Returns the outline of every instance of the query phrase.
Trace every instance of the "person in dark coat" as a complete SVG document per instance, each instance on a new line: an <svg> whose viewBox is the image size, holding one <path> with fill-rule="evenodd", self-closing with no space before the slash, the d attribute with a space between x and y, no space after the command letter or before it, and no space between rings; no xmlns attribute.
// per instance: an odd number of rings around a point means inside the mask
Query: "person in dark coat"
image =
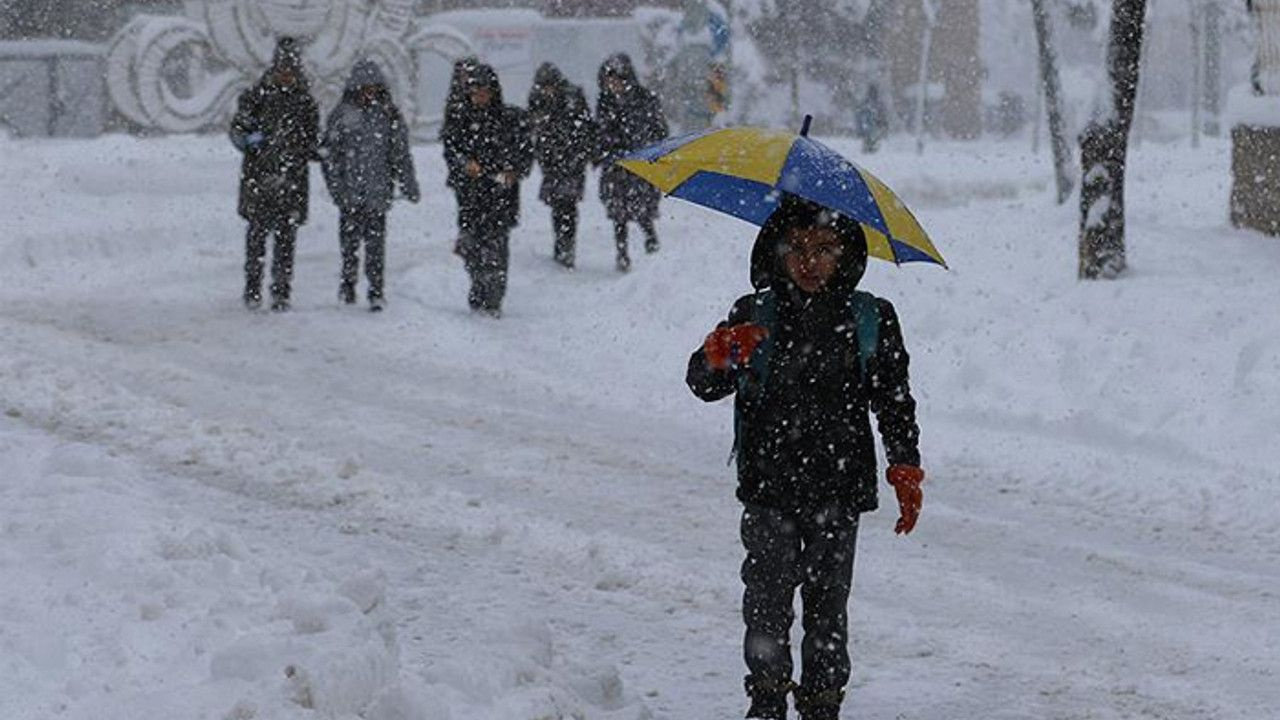
<svg viewBox="0 0 1280 720"><path fill-rule="evenodd" d="M283 37L278 43L272 63L258 84L240 95L229 133L232 142L243 154L239 206L239 212L248 222L244 301L249 308L256 308L261 305L263 270L267 238L274 235L271 290L273 310L282 311L289 308L297 228L306 222L309 199L309 162L317 158L319 127L318 107L310 92L296 40Z"/></svg>
<svg viewBox="0 0 1280 720"><path fill-rule="evenodd" d="M598 76L600 91L597 106L597 121L600 149L599 163L604 167L600 182L600 196L614 225L618 268L622 272L629 270L631 263L628 251L628 222L638 222L645 235L645 249L651 254L660 248L655 226L661 194L653 186L616 164L617 160L629 153L667 137L669 128L658 97L640 84L629 56L619 53L608 58L601 66Z"/></svg>
<svg viewBox="0 0 1280 720"><path fill-rule="evenodd" d="M474 310L499 318L507 282L510 229L519 223L519 181L530 172L532 161L531 138L524 110L504 104L497 73L488 65L478 64L465 75L466 101L446 116L440 135L448 170L447 183L455 191L459 205L459 250L472 281L468 302Z"/></svg>
<svg viewBox="0 0 1280 720"><path fill-rule="evenodd" d="M596 137L595 124L581 88L569 82L552 63L543 63L537 70L528 103L535 158L541 167L543 179L539 195L540 200L550 206L555 239L554 259L567 268L574 268L578 205L583 197L587 163L595 156Z"/></svg>
<svg viewBox="0 0 1280 720"><path fill-rule="evenodd" d="M909 534L917 521L922 500L915 403L909 387L908 357L892 303L856 290L867 260L866 240L858 223L788 194L760 231L752 258L752 282L759 290L736 301L728 316L690 358L686 381L693 393L708 402L735 395L738 496L744 507L740 534L747 554L743 564L746 678L745 687L751 702L747 717L785 719L788 694L794 692L796 707L804 720L836 720L849 676L847 609L859 515L877 509L877 466L869 412L875 413L889 465L886 478L895 487L901 515L895 531ZM793 683L789 635L797 586L804 604L800 684Z"/></svg>
<svg viewBox="0 0 1280 720"><path fill-rule="evenodd" d="M441 129L442 134L445 126L455 126L461 121L460 116L467 111L469 104L468 80L480 63L476 56L466 56L454 61ZM463 199L458 188L453 185L451 178L447 185L454 191L457 211L456 224L459 230L459 234L455 241L454 253L462 258L465 243L461 233L463 222L462 215Z"/></svg>
<svg viewBox="0 0 1280 720"><path fill-rule="evenodd" d="M888 112L880 96L878 87L873 84L868 87L856 113L856 122L857 134L861 138L863 152L868 154L876 152L879 142L888 133Z"/></svg>
<svg viewBox="0 0 1280 720"><path fill-rule="evenodd" d="M386 220L397 186L409 202L418 202L420 196L410 148L407 124L394 102L382 71L374 61L362 60L354 66L341 101L330 115L322 144L323 170L327 187L340 212L340 237L342 260L339 299L346 304L355 303L360 247L364 247L370 311L381 311L384 301L384 275Z"/></svg>

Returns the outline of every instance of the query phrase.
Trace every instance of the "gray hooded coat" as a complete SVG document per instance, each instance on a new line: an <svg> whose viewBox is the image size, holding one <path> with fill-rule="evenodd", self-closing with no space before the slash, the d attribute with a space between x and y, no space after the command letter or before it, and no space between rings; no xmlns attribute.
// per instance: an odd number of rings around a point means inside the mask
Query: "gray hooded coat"
<svg viewBox="0 0 1280 720"><path fill-rule="evenodd" d="M323 172L327 187L336 204L344 211L388 212L397 184L407 198L414 199L419 193L410 148L406 122L392 101L384 75L374 61L362 60L353 69L341 102L330 115L322 144ZM366 87L379 88L372 102L361 101L362 90Z"/></svg>

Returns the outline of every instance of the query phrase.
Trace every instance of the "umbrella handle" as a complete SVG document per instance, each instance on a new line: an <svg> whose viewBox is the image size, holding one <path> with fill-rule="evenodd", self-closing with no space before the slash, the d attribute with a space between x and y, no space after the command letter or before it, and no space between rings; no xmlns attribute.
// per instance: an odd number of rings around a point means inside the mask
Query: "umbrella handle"
<svg viewBox="0 0 1280 720"><path fill-rule="evenodd" d="M800 137L807 137L809 133L810 128L813 118L813 116L809 114L806 114L803 120L802 127L800 131Z"/></svg>

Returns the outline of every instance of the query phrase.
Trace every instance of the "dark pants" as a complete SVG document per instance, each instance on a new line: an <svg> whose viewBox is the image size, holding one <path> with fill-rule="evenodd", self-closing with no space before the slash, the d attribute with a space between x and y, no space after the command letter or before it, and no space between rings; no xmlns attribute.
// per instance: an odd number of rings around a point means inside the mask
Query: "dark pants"
<svg viewBox="0 0 1280 720"><path fill-rule="evenodd" d="M645 246L647 252L655 252L659 247L654 218L644 218L636 221L640 226L645 236ZM628 231L627 222L615 220L614 226L618 259L628 258Z"/></svg>
<svg viewBox="0 0 1280 720"><path fill-rule="evenodd" d="M288 303L290 297L297 229L296 223L286 219L274 220L255 220L250 222L246 239L246 258L245 267L246 285L244 295L245 302L256 303L261 301L264 263L267 237L274 234L274 244L271 268L271 296L278 302Z"/></svg>
<svg viewBox="0 0 1280 720"><path fill-rule="evenodd" d="M847 605L851 587L858 514L838 507L812 513L790 513L748 504L741 523L741 536L747 555L740 572L744 583L743 612L746 629L743 654L750 673L745 679L746 689L761 717L778 717L776 707L785 712L787 694L793 688L790 630L794 617L793 603L796 587L800 589L803 611L802 672L800 686L795 690L797 707L806 720L835 720L851 672L847 646Z"/></svg>
<svg viewBox="0 0 1280 720"><path fill-rule="evenodd" d="M365 271L368 282L368 298L372 301L382 299L384 290L385 242L386 238L386 213L366 210L342 211L340 221L340 238L342 259L341 278L341 292L344 299L353 302L359 269L359 250L363 245L365 254Z"/></svg>
<svg viewBox="0 0 1280 720"><path fill-rule="evenodd" d="M509 256L509 230L496 228L463 236L460 244L464 261L472 282L468 298L471 308L495 314L499 313L506 290Z"/></svg>
<svg viewBox="0 0 1280 720"><path fill-rule="evenodd" d="M569 198L553 200L550 204L552 214L553 230L555 235L554 256L556 261L569 267L574 266L575 258L576 235L578 220L578 204L576 199Z"/></svg>

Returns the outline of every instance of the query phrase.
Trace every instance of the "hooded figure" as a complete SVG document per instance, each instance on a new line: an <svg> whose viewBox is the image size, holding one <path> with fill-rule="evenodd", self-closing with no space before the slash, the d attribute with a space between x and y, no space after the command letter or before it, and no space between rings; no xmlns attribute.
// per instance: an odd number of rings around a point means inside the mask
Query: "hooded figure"
<svg viewBox="0 0 1280 720"><path fill-rule="evenodd" d="M660 102L655 94L640 84L629 56L620 53L610 57L602 64L598 75L600 91L597 107L597 120L600 150L599 162L604 168L600 182L600 196L614 225L618 270L625 272L630 268L627 240L627 223L637 222L645 233L647 253L657 252L659 244L654 223L658 213L660 192L647 182L614 163L623 156L667 137L669 130Z"/></svg>
<svg viewBox="0 0 1280 720"><path fill-rule="evenodd" d="M747 556L743 564L746 688L752 704L747 717L785 719L788 694L792 692L803 720L836 720L850 669L847 647L847 608L859 515L878 507L876 457L869 413L874 411L890 468L886 474L898 494L901 516L896 530L910 533L921 507L918 431L908 377L908 357L892 303L856 289L867 262L866 240L857 222L788 194L761 230L752 253L751 279L758 292L738 299L727 317L690 358L686 381L693 392L708 403L734 394L738 498L744 505L741 533ZM802 675L798 686L793 681L789 637L795 588L801 588L803 615Z"/></svg>
<svg viewBox="0 0 1280 720"><path fill-rule="evenodd" d="M530 172L532 160L530 135L523 110L504 104L497 73L488 64L459 68L461 75L460 99L451 94L440 136L448 169L447 184L454 190L459 206L459 240L457 250L463 258L472 281L469 302L472 308L495 317L500 315L507 279L509 231L519 220L519 180Z"/></svg>
<svg viewBox="0 0 1280 720"><path fill-rule="evenodd" d="M569 82L552 63L543 63L536 72L528 103L529 120L532 128L534 155L542 169L543 179L539 195L540 200L551 207L555 239L554 256L556 261L568 268L574 267L578 205L584 194L585 172L587 164L596 154L595 124L581 88Z"/></svg>
<svg viewBox="0 0 1280 720"><path fill-rule="evenodd" d="M348 305L355 302L360 247L364 246L370 310L377 311L383 308L386 219L397 185L409 201L418 202L419 194L409 142L407 124L393 101L384 76L377 64L370 60L362 60L355 65L349 78L341 101L329 117L322 145L323 171L327 187L340 212L340 239L342 262L339 298Z"/></svg>
<svg viewBox="0 0 1280 720"><path fill-rule="evenodd" d="M239 95L229 134L233 145L243 153L239 205L239 214L248 221L245 302L251 309L260 306L263 268L267 236L275 235L271 290L274 310L287 310L289 306L296 229L306 221L309 201L309 161L317 159L319 120L317 105L310 93L296 41L287 37L279 39L272 63L257 85Z"/></svg>

